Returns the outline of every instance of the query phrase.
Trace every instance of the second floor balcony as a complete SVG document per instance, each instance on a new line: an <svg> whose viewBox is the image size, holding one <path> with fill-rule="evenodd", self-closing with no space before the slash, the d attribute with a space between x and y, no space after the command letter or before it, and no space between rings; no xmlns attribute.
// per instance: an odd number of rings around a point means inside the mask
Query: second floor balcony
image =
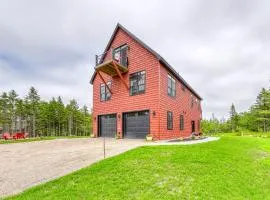
<svg viewBox="0 0 270 200"><path fill-rule="evenodd" d="M120 47L115 49L112 49L100 55L96 55L95 59L96 61L96 63L95 70L104 72L105 73L111 76L114 76L119 75L118 73L122 74L127 72L128 70L128 62L127 49L128 49L127 45L124 45Z"/></svg>
<svg viewBox="0 0 270 200"><path fill-rule="evenodd" d="M95 70L105 84L107 84L106 83L100 72L102 72L112 77L117 76L119 76L122 81L128 90L128 88L129 88L127 84L124 80L122 76L122 74L128 72L128 59L127 52L128 48L127 44L122 46L115 49L112 49L100 55L96 55L95 57L96 63Z"/></svg>

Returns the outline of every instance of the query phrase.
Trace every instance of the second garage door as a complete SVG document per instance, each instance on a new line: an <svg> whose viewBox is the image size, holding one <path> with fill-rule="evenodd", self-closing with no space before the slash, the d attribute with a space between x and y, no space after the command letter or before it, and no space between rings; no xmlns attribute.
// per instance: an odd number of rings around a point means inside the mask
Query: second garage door
<svg viewBox="0 0 270 200"><path fill-rule="evenodd" d="M111 114L107 115L103 115L99 116L98 120L99 132L99 136L104 137L115 137L116 133L116 114Z"/></svg>
<svg viewBox="0 0 270 200"><path fill-rule="evenodd" d="M133 112L125 113L124 116L124 129L125 137L130 138L145 138L146 136L149 132L149 111L140 111L138 112Z"/></svg>

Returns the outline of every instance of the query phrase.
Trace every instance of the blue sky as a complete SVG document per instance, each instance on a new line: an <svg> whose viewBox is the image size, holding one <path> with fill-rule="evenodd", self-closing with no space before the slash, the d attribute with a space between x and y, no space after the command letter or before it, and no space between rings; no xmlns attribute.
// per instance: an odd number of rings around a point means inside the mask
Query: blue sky
<svg viewBox="0 0 270 200"><path fill-rule="evenodd" d="M76 1L66 0L52 0L42 1L26 0L22 1L2 0L0 10L0 92L16 89L20 96L25 96L30 86L36 87L43 99L49 99L53 96L62 96L65 102L72 98L77 99L80 105L92 106L92 88L88 81L93 73L94 61L94 55L103 51L118 21L164 57L204 99L202 104L204 117L210 117L212 112L219 117L228 116L229 105L234 102L238 111L244 111L255 101L255 97L262 87L269 87L270 71L270 24L269 1L213 1L143 1L139 0L127 3L126 1L92 1L80 0Z"/></svg>

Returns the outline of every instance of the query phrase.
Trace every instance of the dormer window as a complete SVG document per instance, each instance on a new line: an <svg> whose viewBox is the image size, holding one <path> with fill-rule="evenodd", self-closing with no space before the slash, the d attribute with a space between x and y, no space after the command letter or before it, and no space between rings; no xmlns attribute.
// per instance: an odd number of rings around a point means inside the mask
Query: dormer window
<svg viewBox="0 0 270 200"><path fill-rule="evenodd" d="M114 49L113 50L113 59L123 66L127 67L128 65L128 58L127 53L128 47L127 45L123 45Z"/></svg>

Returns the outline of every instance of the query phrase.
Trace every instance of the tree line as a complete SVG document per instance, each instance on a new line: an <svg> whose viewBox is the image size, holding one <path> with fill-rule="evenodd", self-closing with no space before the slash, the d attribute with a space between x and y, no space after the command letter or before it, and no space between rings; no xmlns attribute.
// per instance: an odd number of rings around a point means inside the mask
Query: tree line
<svg viewBox="0 0 270 200"><path fill-rule="evenodd" d="M30 137L43 136L86 136L91 134L92 130L92 115L85 104L81 109L75 99L70 100L67 105L64 104L61 97L53 98L49 101L41 100L40 96L35 88L31 87L28 93L24 98L20 98L14 89L8 92L3 92L0 97L0 134L6 132L14 133L15 132L28 132Z"/></svg>
<svg viewBox="0 0 270 200"><path fill-rule="evenodd" d="M243 132L247 131L252 132L270 132L270 89L262 88L258 95L254 104L249 107L248 111L238 113L234 104L231 105L229 113L231 114L228 120L222 119L220 120L215 117L214 114L210 120L202 120L202 131L209 134L219 133L238 132Z"/></svg>

